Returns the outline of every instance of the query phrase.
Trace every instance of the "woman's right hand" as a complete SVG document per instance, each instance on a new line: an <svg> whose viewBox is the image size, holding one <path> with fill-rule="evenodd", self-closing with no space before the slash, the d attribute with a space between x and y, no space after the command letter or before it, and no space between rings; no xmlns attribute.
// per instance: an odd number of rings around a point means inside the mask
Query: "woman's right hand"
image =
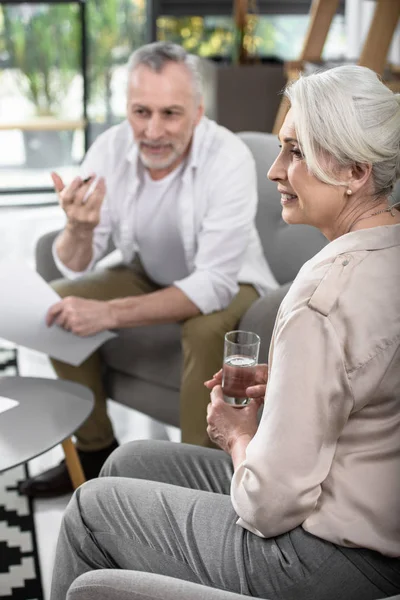
<svg viewBox="0 0 400 600"><path fill-rule="evenodd" d="M250 398L254 398L259 399L265 396L268 378L268 364L259 364L256 366L255 383L253 386L249 386L246 390L246 395ZM218 372L213 375L212 379L209 380L203 383L207 388L211 390L217 385L222 385L222 377L223 371L221 368Z"/></svg>
<svg viewBox="0 0 400 600"><path fill-rule="evenodd" d="M99 178L94 188L88 196L87 193L97 177L93 175L84 180L80 177L76 177L67 187L61 178L57 173L53 172L51 175L55 189L58 195L60 204L66 215L68 222L68 226L74 230L92 231L98 224L100 220L100 209L106 193L106 188L104 178Z"/></svg>

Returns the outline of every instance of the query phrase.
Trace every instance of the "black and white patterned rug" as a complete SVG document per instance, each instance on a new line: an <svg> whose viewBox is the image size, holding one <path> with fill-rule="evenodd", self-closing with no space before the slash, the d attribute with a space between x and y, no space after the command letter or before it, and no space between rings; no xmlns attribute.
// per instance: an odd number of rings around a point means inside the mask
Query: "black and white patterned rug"
<svg viewBox="0 0 400 600"><path fill-rule="evenodd" d="M17 483L27 477L28 473L26 464L0 474L0 600L43 600L43 596L34 521L32 501L21 495L17 492ZM0 348L0 377L16 375L18 371L16 350L9 344Z"/></svg>

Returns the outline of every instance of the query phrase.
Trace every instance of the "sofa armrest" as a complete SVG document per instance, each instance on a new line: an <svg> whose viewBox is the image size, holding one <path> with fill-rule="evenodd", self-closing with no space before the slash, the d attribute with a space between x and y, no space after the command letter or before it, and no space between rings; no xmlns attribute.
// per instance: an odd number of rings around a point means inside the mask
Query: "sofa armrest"
<svg viewBox="0 0 400 600"><path fill-rule="evenodd" d="M69 589L66 600L180 600L242 600L246 596L158 574L125 570L108 569L91 571L79 576L73 583Z"/></svg>
<svg viewBox="0 0 400 600"><path fill-rule="evenodd" d="M270 343L278 309L283 299L292 284L288 283L275 290L272 290L252 304L245 314L242 318L239 327L241 329L257 333L261 339L260 354L259 363L267 362Z"/></svg>
<svg viewBox="0 0 400 600"><path fill-rule="evenodd" d="M36 259L36 271L48 282L64 277L62 275L56 266L52 254L52 246L55 239L60 232L60 230L47 233L40 237L36 245L35 255Z"/></svg>
<svg viewBox="0 0 400 600"><path fill-rule="evenodd" d="M84 573L75 580L69 589L66 600L189 600L242 600L249 597L243 595L158 574L134 571L110 569L105 570L101 569ZM384 600L400 600L400 596L397 595Z"/></svg>
<svg viewBox="0 0 400 600"><path fill-rule="evenodd" d="M36 267L37 272L48 282L58 279L63 277L63 276L56 266L52 254L52 246L55 239L61 230L57 230L44 234L37 242L35 251ZM105 255L102 260L116 249L112 240L110 238Z"/></svg>

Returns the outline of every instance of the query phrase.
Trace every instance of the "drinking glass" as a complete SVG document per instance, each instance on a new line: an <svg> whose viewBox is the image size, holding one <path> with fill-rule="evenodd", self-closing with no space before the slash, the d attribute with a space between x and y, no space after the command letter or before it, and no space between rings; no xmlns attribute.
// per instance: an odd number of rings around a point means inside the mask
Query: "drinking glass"
<svg viewBox="0 0 400 600"><path fill-rule="evenodd" d="M248 405L251 399L246 396L246 388L255 384L256 367L258 359L260 344L260 338L256 333L240 330L235 330L225 334L222 386L225 402L237 407L242 407Z"/></svg>

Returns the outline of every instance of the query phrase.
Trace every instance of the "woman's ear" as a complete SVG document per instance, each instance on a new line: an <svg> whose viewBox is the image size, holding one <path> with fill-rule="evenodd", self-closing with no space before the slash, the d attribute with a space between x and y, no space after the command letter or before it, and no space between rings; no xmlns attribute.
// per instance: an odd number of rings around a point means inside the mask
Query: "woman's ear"
<svg viewBox="0 0 400 600"><path fill-rule="evenodd" d="M349 181L348 185L352 192L354 193L358 191L366 185L370 178L372 173L372 165L368 163L355 163L349 170Z"/></svg>

